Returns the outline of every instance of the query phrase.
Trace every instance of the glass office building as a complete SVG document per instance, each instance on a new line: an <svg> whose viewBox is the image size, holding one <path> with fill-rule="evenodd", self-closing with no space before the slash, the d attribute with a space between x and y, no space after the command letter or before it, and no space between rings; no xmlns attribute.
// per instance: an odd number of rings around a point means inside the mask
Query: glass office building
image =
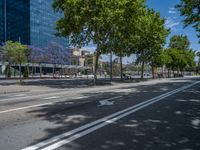
<svg viewBox="0 0 200 150"><path fill-rule="evenodd" d="M57 37L55 35L56 32L55 27L55 22L60 18L62 14L55 13L52 8L52 1L54 0L1 0L0 3L0 38L0 42L4 42L10 40L15 41L19 41L24 44L31 45L33 45L37 47L45 47L51 42L55 42L60 44L64 46L68 46L68 39Z"/></svg>
<svg viewBox="0 0 200 150"><path fill-rule="evenodd" d="M4 1L2 0L0 0L0 44L3 40L4 42Z"/></svg>

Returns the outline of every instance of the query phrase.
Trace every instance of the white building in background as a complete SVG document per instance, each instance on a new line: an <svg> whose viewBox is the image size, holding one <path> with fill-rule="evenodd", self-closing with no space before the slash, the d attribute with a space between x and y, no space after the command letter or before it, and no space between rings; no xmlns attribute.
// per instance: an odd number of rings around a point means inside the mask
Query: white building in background
<svg viewBox="0 0 200 150"><path fill-rule="evenodd" d="M70 65L85 67L86 67L86 56L91 54L90 53L90 52L86 50L78 48L71 48L70 51L71 55L70 56L70 60L71 64Z"/></svg>

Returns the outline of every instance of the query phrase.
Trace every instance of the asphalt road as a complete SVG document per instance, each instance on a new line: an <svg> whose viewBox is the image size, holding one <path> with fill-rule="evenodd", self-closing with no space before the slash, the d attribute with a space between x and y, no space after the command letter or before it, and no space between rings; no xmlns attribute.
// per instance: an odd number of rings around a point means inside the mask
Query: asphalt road
<svg viewBox="0 0 200 150"><path fill-rule="evenodd" d="M59 92L28 95L24 94L16 94L0 97L0 150L16 150L23 149L30 150L39 149L50 150L54 149L65 150L138 150L166 150L174 150L178 149L183 150L200 150L200 78L185 78L183 79L176 79L156 81L152 81L136 84L129 84L121 86L112 87L90 88L75 89L65 92L63 91Z"/></svg>

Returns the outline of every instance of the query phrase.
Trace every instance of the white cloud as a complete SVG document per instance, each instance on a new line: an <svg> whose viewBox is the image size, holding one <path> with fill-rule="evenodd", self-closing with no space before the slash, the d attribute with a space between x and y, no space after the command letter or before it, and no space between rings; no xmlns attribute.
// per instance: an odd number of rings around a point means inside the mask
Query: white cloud
<svg viewBox="0 0 200 150"><path fill-rule="evenodd" d="M173 7L169 8L169 9L168 13L171 14L176 14L177 12L175 8Z"/></svg>
<svg viewBox="0 0 200 150"><path fill-rule="evenodd" d="M175 21L170 17L169 16L166 20L165 25L166 28L170 28L172 30L176 31L177 30L176 27L177 26L181 23L176 21Z"/></svg>
<svg viewBox="0 0 200 150"><path fill-rule="evenodd" d="M176 11L169 10L168 13L171 14L176 14Z"/></svg>

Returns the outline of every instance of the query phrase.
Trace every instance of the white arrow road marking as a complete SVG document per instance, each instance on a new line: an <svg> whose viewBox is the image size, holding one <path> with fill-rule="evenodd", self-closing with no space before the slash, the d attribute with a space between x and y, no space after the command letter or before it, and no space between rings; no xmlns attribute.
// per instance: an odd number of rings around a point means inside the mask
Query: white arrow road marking
<svg viewBox="0 0 200 150"><path fill-rule="evenodd" d="M99 101L100 105L98 106L107 106L114 105L114 101L111 102L107 100L102 100L104 101Z"/></svg>
<svg viewBox="0 0 200 150"><path fill-rule="evenodd" d="M49 150L53 150L71 142L84 136L108 125L135 112L153 104L157 102L162 100L166 100L165 98L180 92L193 86L199 83L200 83L200 82L196 82L178 89L172 91L153 98L132 106L123 110L122 110L110 115L92 122L80 127L70 131L57 136L51 138L41 142L37 144L23 149L24 150Z"/></svg>
<svg viewBox="0 0 200 150"><path fill-rule="evenodd" d="M114 105L114 101L109 101L112 100L117 99L122 97L123 96L119 96L115 97L103 100L99 101L100 105L98 105L99 107L102 106L107 106Z"/></svg>

